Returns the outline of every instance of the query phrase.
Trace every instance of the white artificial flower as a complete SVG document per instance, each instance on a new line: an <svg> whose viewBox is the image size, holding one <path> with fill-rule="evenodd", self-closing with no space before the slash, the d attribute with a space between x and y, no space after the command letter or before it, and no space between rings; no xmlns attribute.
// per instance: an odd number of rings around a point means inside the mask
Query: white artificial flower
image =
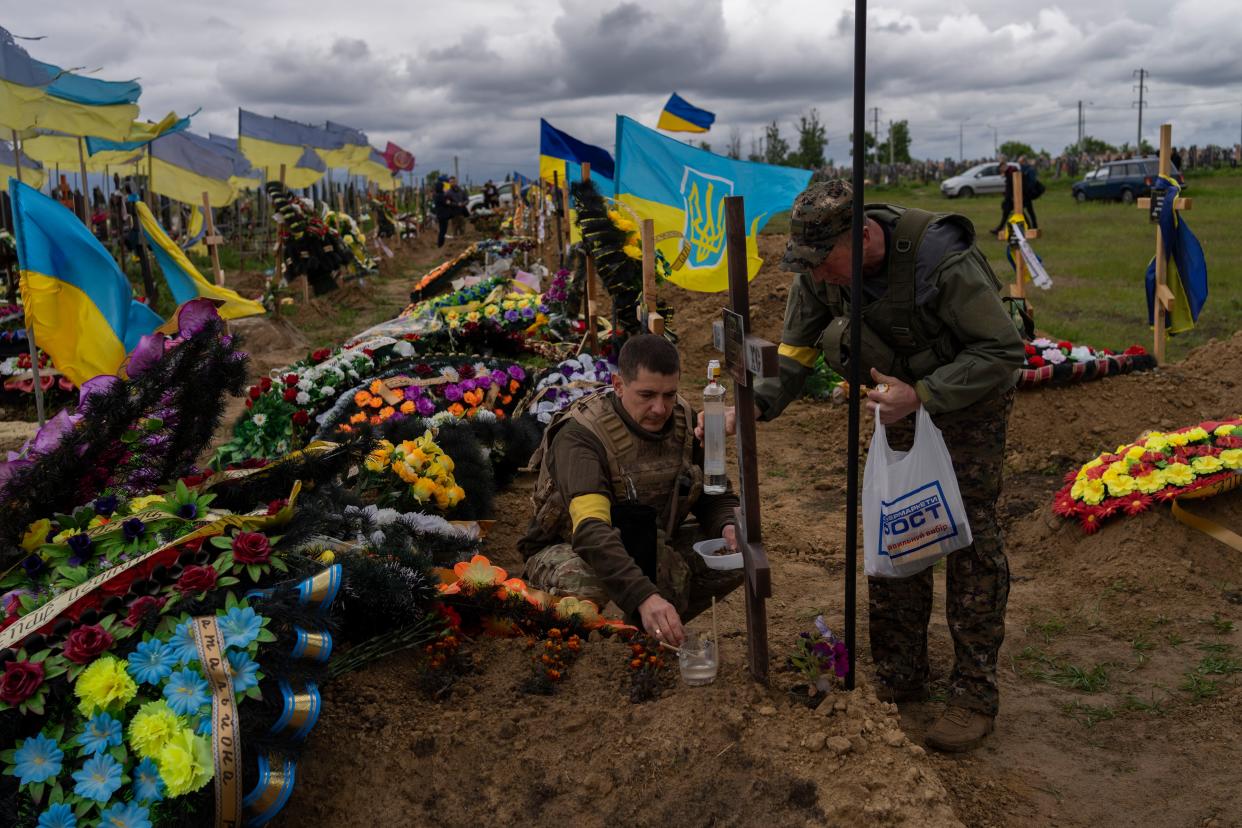
<svg viewBox="0 0 1242 828"><path fill-rule="evenodd" d="M1047 363L1053 365L1060 364L1066 361L1066 356L1059 348L1053 347L1044 350L1041 355Z"/></svg>
<svg viewBox="0 0 1242 828"><path fill-rule="evenodd" d="M252 416L252 421L256 426L261 427L265 424L267 418L265 414L259 413Z"/></svg>
<svg viewBox="0 0 1242 828"><path fill-rule="evenodd" d="M1056 346L1056 342L1046 338L1041 337L1031 341L1032 346L1039 350L1051 348Z"/></svg>
<svg viewBox="0 0 1242 828"><path fill-rule="evenodd" d="M1092 361L1096 358L1089 346L1077 346L1071 349L1069 356L1073 362L1085 362Z"/></svg>
<svg viewBox="0 0 1242 828"><path fill-rule="evenodd" d="M335 395L336 390L333 386L327 385L329 386L323 386L320 390L322 395L326 397L330 397Z"/></svg>
<svg viewBox="0 0 1242 828"><path fill-rule="evenodd" d="M395 346L393 350L398 355L402 357L409 357L413 355L415 351L413 345L407 341L400 341Z"/></svg>
<svg viewBox="0 0 1242 828"><path fill-rule="evenodd" d="M310 395L304 391L300 391L295 398L295 402L299 405L306 406L311 400Z"/></svg>
<svg viewBox="0 0 1242 828"><path fill-rule="evenodd" d="M302 391L308 391L313 387L312 381L309 376L304 376L297 382L297 387Z"/></svg>

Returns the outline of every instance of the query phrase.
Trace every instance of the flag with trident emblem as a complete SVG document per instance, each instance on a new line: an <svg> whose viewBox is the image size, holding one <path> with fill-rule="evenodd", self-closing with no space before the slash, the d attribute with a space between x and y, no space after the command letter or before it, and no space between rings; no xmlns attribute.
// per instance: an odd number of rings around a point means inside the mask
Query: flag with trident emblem
<svg viewBox="0 0 1242 828"><path fill-rule="evenodd" d="M744 196L747 227L748 277L753 278L762 263L757 251L756 235L772 215L790 208L795 197L809 184L811 171L729 159L664 136L624 116L618 116L616 134L616 198L621 210L636 219L654 220L657 247L672 266L671 281L686 289L712 293L727 289L727 258L725 254L724 197L732 195Z"/></svg>

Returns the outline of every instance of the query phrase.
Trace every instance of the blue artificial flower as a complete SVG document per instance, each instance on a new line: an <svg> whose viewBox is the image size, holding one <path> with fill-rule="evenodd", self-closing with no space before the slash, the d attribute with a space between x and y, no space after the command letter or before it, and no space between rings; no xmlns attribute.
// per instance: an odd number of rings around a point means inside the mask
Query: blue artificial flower
<svg viewBox="0 0 1242 828"><path fill-rule="evenodd" d="M131 542L142 537L146 530L146 524L140 519L136 517L132 517L122 522L122 531L125 542Z"/></svg>
<svg viewBox="0 0 1242 828"><path fill-rule="evenodd" d="M83 732L78 736L76 741L87 753L94 754L103 753L111 747L120 745L123 740L123 731L122 724L107 713L99 713L86 722Z"/></svg>
<svg viewBox="0 0 1242 828"><path fill-rule="evenodd" d="M186 621L178 625L166 645L166 650L172 654L178 666L198 662L197 646L190 622Z"/></svg>
<svg viewBox="0 0 1242 828"><path fill-rule="evenodd" d="M251 607L233 607L218 624L220 632L224 635L226 646L242 648L246 647L256 639L262 627L262 619Z"/></svg>
<svg viewBox="0 0 1242 828"><path fill-rule="evenodd" d="M77 828L77 820L70 803L61 803L49 806L39 817L36 828Z"/></svg>
<svg viewBox="0 0 1242 828"><path fill-rule="evenodd" d="M41 557L35 554L26 556L22 561L22 565L28 577L33 578L42 572L45 568L45 563Z"/></svg>
<svg viewBox="0 0 1242 828"><path fill-rule="evenodd" d="M191 715L210 700L208 682L195 671L187 668L172 673L162 692L170 708L179 715Z"/></svg>
<svg viewBox="0 0 1242 828"><path fill-rule="evenodd" d="M128 803L117 803L101 812L100 826L108 828L152 828L148 809L137 803L132 802Z"/></svg>
<svg viewBox="0 0 1242 828"><path fill-rule="evenodd" d="M190 502L181 505L176 512L176 516L188 520L192 520L198 517L198 507L196 503Z"/></svg>
<svg viewBox="0 0 1242 828"><path fill-rule="evenodd" d="M93 541L90 536L84 533L79 533L68 537L67 543L72 553L69 559L70 565L77 566L84 562L93 545Z"/></svg>
<svg viewBox="0 0 1242 828"><path fill-rule="evenodd" d="M133 773L133 787L135 798L140 802L161 801L164 797L165 788L159 773L158 767L153 759L147 757L136 768Z"/></svg>
<svg viewBox="0 0 1242 828"><path fill-rule="evenodd" d="M535 309L529 306L523 307L520 313L522 317L526 319L530 319L534 318L536 314Z"/></svg>
<svg viewBox="0 0 1242 828"><path fill-rule="evenodd" d="M198 735L206 737L210 736L212 731L212 717L209 715L202 715L198 717L194 726L194 730Z"/></svg>
<svg viewBox="0 0 1242 828"><path fill-rule="evenodd" d="M517 320L519 316L518 312L514 310L509 310L504 313L504 318L508 321L512 322Z"/></svg>
<svg viewBox="0 0 1242 828"><path fill-rule="evenodd" d="M228 651L227 657L231 667L233 687L234 691L239 694L244 693L249 689L258 685L259 664L251 658L247 651Z"/></svg>
<svg viewBox="0 0 1242 828"><path fill-rule="evenodd" d="M41 734L27 739L20 745L14 755L15 773L22 785L43 782L56 776L61 770L63 757L63 753L57 741Z"/></svg>
<svg viewBox="0 0 1242 828"><path fill-rule="evenodd" d="M122 766L108 753L96 755L86 760L81 770L74 772L72 776L75 781L74 793L79 796L101 802L106 802L121 785L122 777Z"/></svg>
<svg viewBox="0 0 1242 828"><path fill-rule="evenodd" d="M155 685L169 676L173 668L177 665L178 659L171 646L166 645L158 639L152 639L138 645L128 659L128 672L139 683Z"/></svg>
<svg viewBox="0 0 1242 828"><path fill-rule="evenodd" d="M105 517L109 517L116 511L119 502L117 496L113 495L106 495L98 498L93 502L93 507L96 514Z"/></svg>

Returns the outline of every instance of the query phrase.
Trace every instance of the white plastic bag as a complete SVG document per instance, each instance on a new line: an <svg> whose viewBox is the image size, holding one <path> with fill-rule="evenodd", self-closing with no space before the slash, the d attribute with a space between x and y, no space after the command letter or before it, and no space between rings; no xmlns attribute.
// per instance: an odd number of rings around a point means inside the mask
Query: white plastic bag
<svg viewBox="0 0 1242 828"><path fill-rule="evenodd" d="M891 450L877 409L875 429L864 472L863 496L865 572L870 577L905 577L919 572L953 551L970 545L972 537L951 459L941 433L924 408L920 406L916 415L915 440L909 452Z"/></svg>

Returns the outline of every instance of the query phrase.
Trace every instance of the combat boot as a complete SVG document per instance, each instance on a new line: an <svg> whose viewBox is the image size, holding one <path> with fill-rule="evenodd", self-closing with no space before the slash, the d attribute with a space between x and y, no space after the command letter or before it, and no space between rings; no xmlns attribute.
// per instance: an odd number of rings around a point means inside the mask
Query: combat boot
<svg viewBox="0 0 1242 828"><path fill-rule="evenodd" d="M967 752L978 746L994 729L995 717L963 706L950 704L941 716L926 733L925 740L930 747L945 752Z"/></svg>

